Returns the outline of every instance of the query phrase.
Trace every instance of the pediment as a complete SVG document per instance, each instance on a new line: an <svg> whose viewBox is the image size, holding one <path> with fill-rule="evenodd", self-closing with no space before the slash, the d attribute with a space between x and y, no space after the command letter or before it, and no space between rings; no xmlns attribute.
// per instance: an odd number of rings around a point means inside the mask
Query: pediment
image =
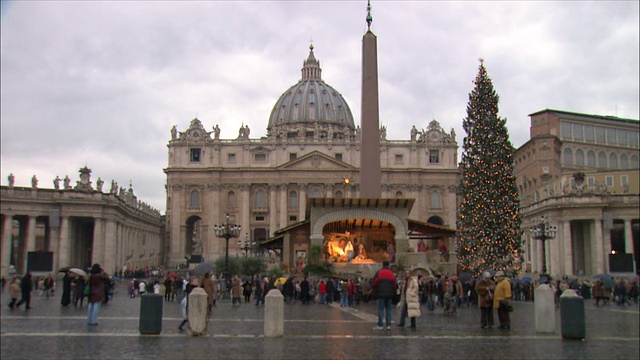
<svg viewBox="0 0 640 360"><path fill-rule="evenodd" d="M280 170L347 170L352 171L357 169L350 165L318 151L314 151L299 158L284 164L279 167Z"/></svg>

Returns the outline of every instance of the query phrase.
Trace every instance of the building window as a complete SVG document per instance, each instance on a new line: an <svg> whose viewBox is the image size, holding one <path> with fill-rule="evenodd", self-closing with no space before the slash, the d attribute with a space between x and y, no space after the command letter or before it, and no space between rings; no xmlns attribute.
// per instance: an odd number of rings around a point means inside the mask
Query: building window
<svg viewBox="0 0 640 360"><path fill-rule="evenodd" d="M638 147L638 134L640 134L636 131L629 131L628 134L628 145L631 147Z"/></svg>
<svg viewBox="0 0 640 360"><path fill-rule="evenodd" d="M234 153L229 153L228 156L228 162L231 163L235 163L236 161L236 154Z"/></svg>
<svg viewBox="0 0 640 360"><path fill-rule="evenodd" d="M582 141L584 137L583 136L583 125L581 124L574 123L572 127L573 127L573 139L576 140Z"/></svg>
<svg viewBox="0 0 640 360"><path fill-rule="evenodd" d="M582 149L577 149L579 150L576 150L575 158L576 162L576 165L580 166L584 166L584 153Z"/></svg>
<svg viewBox="0 0 640 360"><path fill-rule="evenodd" d="M617 169L618 167L618 163L617 154L613 152L612 152L609 157L609 167L613 169Z"/></svg>
<svg viewBox="0 0 640 360"><path fill-rule="evenodd" d="M615 145L617 143L616 134L616 129L606 129L607 131L607 143L611 145Z"/></svg>
<svg viewBox="0 0 640 360"><path fill-rule="evenodd" d="M563 154L564 152L563 163L567 165L573 165L573 154L571 149L569 148L565 148Z"/></svg>
<svg viewBox="0 0 640 360"><path fill-rule="evenodd" d="M605 135L605 129L602 127L596 127L596 142L600 143L604 143L606 142Z"/></svg>
<svg viewBox="0 0 640 360"><path fill-rule="evenodd" d="M626 134L628 133L624 130L617 130L618 144L619 145L626 145L627 143Z"/></svg>
<svg viewBox="0 0 640 360"><path fill-rule="evenodd" d="M403 193L401 191L397 191L395 195L396 198L403 198Z"/></svg>
<svg viewBox="0 0 640 360"><path fill-rule="evenodd" d="M197 209L200 207L199 202L199 193L197 190L193 190L190 194L190 208L193 209Z"/></svg>
<svg viewBox="0 0 640 360"><path fill-rule="evenodd" d="M624 186L628 185L628 176L626 175L622 175L621 178L621 186Z"/></svg>
<svg viewBox="0 0 640 360"><path fill-rule="evenodd" d="M266 206L266 196L264 191L260 190L258 190L255 195L255 207L260 208L265 208Z"/></svg>
<svg viewBox="0 0 640 360"><path fill-rule="evenodd" d="M260 222L261 222L265 221L265 217L263 216L256 216L255 219L255 221Z"/></svg>
<svg viewBox="0 0 640 360"><path fill-rule="evenodd" d="M434 191L431 192L430 197L431 209L441 209L441 203L440 194L439 192L434 190Z"/></svg>
<svg viewBox="0 0 640 360"><path fill-rule="evenodd" d="M429 163L433 164L437 164L441 162L440 161L439 150L430 150L429 153Z"/></svg>
<svg viewBox="0 0 640 360"><path fill-rule="evenodd" d="M321 197L321 193L319 189L312 189L311 192L310 197L313 198L319 198Z"/></svg>
<svg viewBox="0 0 640 360"><path fill-rule="evenodd" d="M297 209L298 207L297 194L295 191L291 191L289 194L289 209Z"/></svg>
<svg viewBox="0 0 640 360"><path fill-rule="evenodd" d="M343 161L343 154L341 153L336 153L335 155L335 159L339 161Z"/></svg>
<svg viewBox="0 0 640 360"><path fill-rule="evenodd" d="M564 121L562 122L561 123L561 135L563 139L571 139L571 123Z"/></svg>
<svg viewBox="0 0 640 360"><path fill-rule="evenodd" d="M258 153L254 154L254 161L257 162L266 162L267 158L267 155L264 153Z"/></svg>
<svg viewBox="0 0 640 360"><path fill-rule="evenodd" d="M594 127L591 125L585 125L584 128L584 135L585 141L593 142L595 140Z"/></svg>
<svg viewBox="0 0 640 360"><path fill-rule="evenodd" d="M403 160L403 154L395 154L395 163L398 164L402 164Z"/></svg>
<svg viewBox="0 0 640 360"><path fill-rule="evenodd" d="M595 178L593 177L588 177L587 180L588 186L591 187L595 186Z"/></svg>
<svg viewBox="0 0 640 360"><path fill-rule="evenodd" d="M601 168L606 168L607 166L607 157L605 152L604 151L600 151L598 155L598 167Z"/></svg>
<svg viewBox="0 0 640 360"><path fill-rule="evenodd" d="M629 165L628 158L627 154L622 154L620 157L620 169L621 169L625 170L629 168Z"/></svg>
<svg viewBox="0 0 640 360"><path fill-rule="evenodd" d="M542 155L543 153L543 158L548 158L549 156L549 151L547 150L543 150Z"/></svg>
<svg viewBox="0 0 640 360"><path fill-rule="evenodd" d="M227 206L230 208L235 208L236 206L236 196L235 192L231 191L227 193Z"/></svg>
<svg viewBox="0 0 640 360"><path fill-rule="evenodd" d="M289 217L289 221L295 222L296 220L297 222L297 217L296 215L292 215Z"/></svg>
<svg viewBox="0 0 640 360"><path fill-rule="evenodd" d="M639 159L637 155L632 155L631 158L630 165L630 169L638 169L639 167Z"/></svg>
<svg viewBox="0 0 640 360"><path fill-rule="evenodd" d="M613 176L606 176L606 184L608 187L612 187L613 185Z"/></svg>
<svg viewBox="0 0 640 360"><path fill-rule="evenodd" d="M289 161L293 161L297 159L297 153L290 153L289 156Z"/></svg>
<svg viewBox="0 0 640 360"><path fill-rule="evenodd" d="M587 166L590 167L595 168L596 166L596 160L595 153L593 150L589 150L587 153Z"/></svg>
<svg viewBox="0 0 640 360"><path fill-rule="evenodd" d="M190 162L200 162L201 160L201 149L199 148L193 148L191 149L190 150Z"/></svg>
<svg viewBox="0 0 640 360"><path fill-rule="evenodd" d="M343 194L342 191L339 190L335 192L334 197L337 198L343 198Z"/></svg>

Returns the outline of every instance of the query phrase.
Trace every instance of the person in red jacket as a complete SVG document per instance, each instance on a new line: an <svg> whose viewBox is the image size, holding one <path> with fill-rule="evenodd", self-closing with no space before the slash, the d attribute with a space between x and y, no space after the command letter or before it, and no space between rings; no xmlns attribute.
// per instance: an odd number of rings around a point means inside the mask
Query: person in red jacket
<svg viewBox="0 0 640 360"><path fill-rule="evenodd" d="M386 311L386 329L391 331L392 311L392 299L396 293L398 285L396 278L392 271L389 268L389 261L383 261L383 268L378 272L374 278L373 287L377 290L378 298L378 321L376 330L383 330L383 315Z"/></svg>

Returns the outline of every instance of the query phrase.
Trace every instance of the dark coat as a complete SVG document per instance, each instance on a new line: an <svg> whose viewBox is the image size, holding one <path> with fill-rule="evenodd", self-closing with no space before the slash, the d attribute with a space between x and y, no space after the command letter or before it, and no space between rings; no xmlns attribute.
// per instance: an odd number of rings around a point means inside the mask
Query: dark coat
<svg viewBox="0 0 640 360"><path fill-rule="evenodd" d="M377 274L374 280L373 286L377 289L377 294L378 298L392 298L396 295L396 291L398 284L394 274L387 268L382 268Z"/></svg>
<svg viewBox="0 0 640 360"><path fill-rule="evenodd" d="M109 277L104 273L100 274L92 274L89 278L90 290L88 298L88 302L92 303L97 302L103 302L105 299L105 290L104 283Z"/></svg>

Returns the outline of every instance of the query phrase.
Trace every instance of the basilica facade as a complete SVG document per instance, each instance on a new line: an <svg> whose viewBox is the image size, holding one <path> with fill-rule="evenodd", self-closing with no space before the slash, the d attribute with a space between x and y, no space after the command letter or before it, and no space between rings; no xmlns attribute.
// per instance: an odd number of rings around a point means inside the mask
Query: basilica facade
<svg viewBox="0 0 640 360"><path fill-rule="evenodd" d="M238 137L230 139L220 139L220 127L212 120L192 119L183 132L173 127L168 145L167 188L166 245L167 263L171 266L183 263L194 255L210 262L226 254L226 239L216 237L214 228L227 222L241 226L239 236L230 241L228 251L233 256L244 253L249 243L251 252L265 250L261 245L269 242L279 230L304 222L310 215L310 205L315 199L336 200L343 204L366 203L352 200L361 198L361 162L362 132L343 96L322 79L322 70L311 45L308 57L303 63L301 79L283 92L277 100L268 119L265 114L266 136L254 138L248 125L238 125ZM407 139L387 139L385 123L391 125L395 119L381 119L379 139L381 198L388 199L375 205L390 204L389 199L412 199L406 210L413 224L431 224L436 228L446 229L456 227L456 186L459 180L455 131L445 131L436 120L416 119L415 126L406 129ZM418 250L438 252L453 248L454 239L429 236L412 236L409 224L402 224L404 234L396 234L396 226L380 220L370 221L363 215L345 213L346 218L337 219L320 230L330 239L331 228L340 229L344 235L353 224L379 227L378 242L356 239L369 254L384 250L386 258L395 251L414 252ZM282 261L291 265L298 257L305 257L311 243L310 234L302 234L303 240ZM394 238L402 236L403 244L396 244Z"/></svg>

